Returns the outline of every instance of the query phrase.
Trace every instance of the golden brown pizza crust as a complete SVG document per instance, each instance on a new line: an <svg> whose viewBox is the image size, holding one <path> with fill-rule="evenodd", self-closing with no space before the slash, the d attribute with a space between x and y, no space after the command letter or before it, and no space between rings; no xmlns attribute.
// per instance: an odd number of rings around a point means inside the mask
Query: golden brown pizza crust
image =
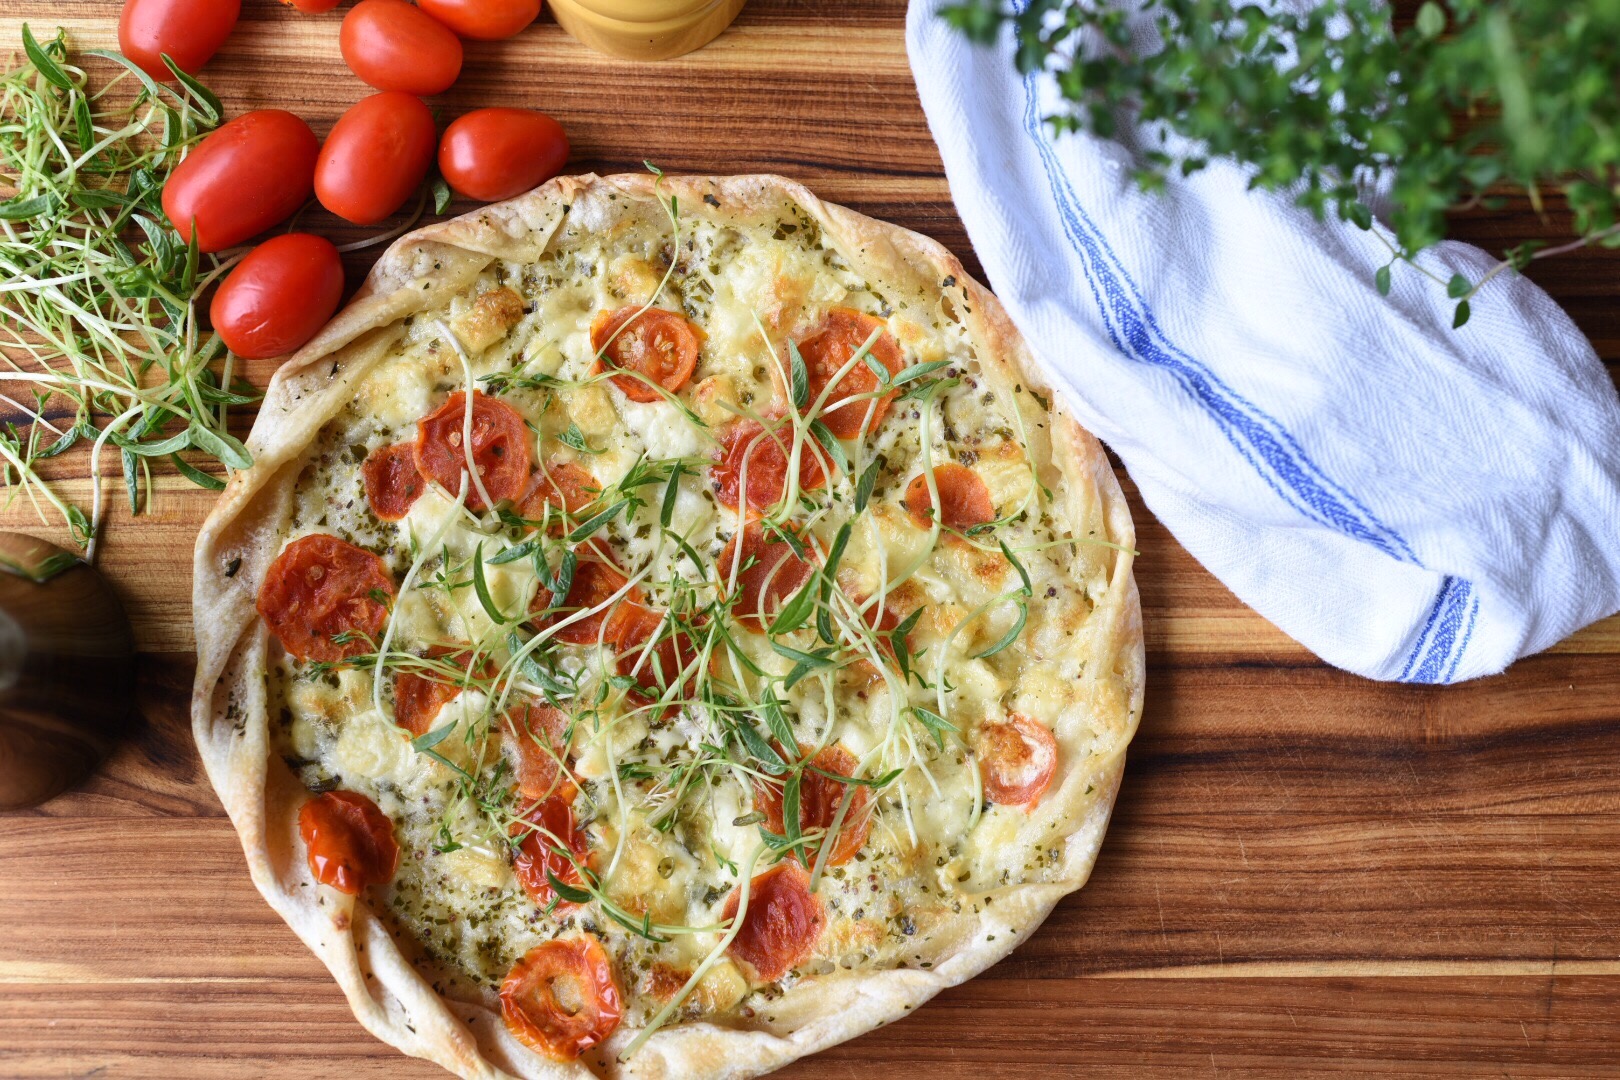
<svg viewBox="0 0 1620 1080"><path fill-rule="evenodd" d="M1140 609L1131 569L1134 533L1126 503L1099 444L1054 400L1051 423L1031 427L1029 451L1070 522L1100 518L1114 551L1106 593L1092 597L1098 631L1084 638L1089 670L1114 671L1124 692L1101 704L1111 751L1066 773L1019 831L1029 844L1056 816L1069 822L1058 879L992 891L993 903L976 903L939 934L934 967L819 976L796 985L776 1003L772 1018L746 1030L707 1022L678 1024L657 1032L629 1063L559 1064L528 1051L507 1033L493 1005L446 1001L402 954L384 924L361 902L313 884L297 833L296 814L307 793L271 748L266 710L267 633L255 614L255 596L279 541L303 455L318 431L349 399L358 380L389 351L407 314L447 302L495 258L521 260L542 251L570 205L606 207L604 192L639 201L653 197L653 178L644 175L560 177L523 197L413 232L390 247L351 304L274 376L248 442L256 464L233 477L197 539L194 590L198 666L193 705L194 732L206 769L240 835L255 885L337 978L361 1024L381 1039L465 1077L742 1077L756 1075L884 1024L998 961L1025 939L1063 896L1083 885L1094 863L1123 770L1124 751L1140 715L1144 670ZM959 318L970 329L986 376L1003 386L1012 382L1050 394L1045 380L998 302L940 244L822 201L798 184L775 176L665 178L661 194L678 196L685 216L703 215L710 194L730 213L772 213L788 201L798 205L869 279L938 292L953 278L968 299ZM621 1030L605 1047L616 1053L635 1033Z"/></svg>

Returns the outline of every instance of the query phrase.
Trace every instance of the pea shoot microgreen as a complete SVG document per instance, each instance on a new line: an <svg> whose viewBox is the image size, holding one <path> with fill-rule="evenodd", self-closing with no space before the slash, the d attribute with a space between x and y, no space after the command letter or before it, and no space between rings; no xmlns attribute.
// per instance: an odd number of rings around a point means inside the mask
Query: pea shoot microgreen
<svg viewBox="0 0 1620 1080"><path fill-rule="evenodd" d="M113 53L86 54L122 66L98 87L72 54L64 31L40 43L26 25L22 30L25 64L0 76L0 186L16 192L0 206L0 262L8 284L0 292L0 382L26 388L32 402L0 396L26 423L0 428L0 462L8 488L25 493L43 515L47 505L63 520L73 540L93 556L103 514L100 451L110 443L118 452L131 513L150 503L153 459L166 457L187 481L212 490L223 486L218 477L179 455L193 452L230 470L246 469L252 458L226 427L227 408L256 400L257 393L237 380L216 335L202 331L194 300L234 262L231 256L202 255L169 227L160 204L163 183L184 152L222 119L221 103L200 82L178 71L174 85L160 84ZM88 513L61 495L37 470L38 463L81 442L90 442L91 508Z"/></svg>

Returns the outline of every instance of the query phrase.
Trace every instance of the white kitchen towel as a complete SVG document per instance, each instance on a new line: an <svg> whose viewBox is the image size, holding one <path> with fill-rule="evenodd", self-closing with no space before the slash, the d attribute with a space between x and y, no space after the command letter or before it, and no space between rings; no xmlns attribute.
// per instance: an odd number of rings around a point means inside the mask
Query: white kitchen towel
<svg viewBox="0 0 1620 1080"><path fill-rule="evenodd" d="M1319 223L1285 197L1249 191L1241 168L1221 162L1154 195L1138 190L1123 146L1086 135L1054 136L1042 122L1060 103L1049 78L1018 75L1008 32L999 48L974 48L934 14L940 0L912 0L907 25L911 67L958 209L991 284L1082 422L1120 455L1148 507L1192 554L1246 603L1331 664L1377 679L1440 684L1491 674L1620 608L1620 399L1590 344L1546 293L1518 275L1501 274L1474 298L1472 320L1458 331L1443 286L1399 266L1388 299L1376 292L1373 272L1390 257L1380 237L1340 222ZM1446 242L1419 258L1444 280L1459 271L1475 281L1496 259L1471 246Z"/></svg>

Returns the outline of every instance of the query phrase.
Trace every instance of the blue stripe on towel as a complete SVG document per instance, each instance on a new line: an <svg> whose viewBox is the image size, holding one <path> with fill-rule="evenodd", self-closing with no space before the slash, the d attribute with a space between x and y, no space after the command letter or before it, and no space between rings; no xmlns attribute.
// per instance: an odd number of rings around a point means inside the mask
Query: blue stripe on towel
<svg viewBox="0 0 1620 1080"><path fill-rule="evenodd" d="M1280 423L1167 338L1142 293L1097 226L1084 211L1044 131L1036 75L1025 77L1025 127L1040 156L1066 235L1086 271L1087 281L1109 336L1122 354L1170 373L1216 425L1239 454L1284 501L1306 517L1345 536L1370 545L1399 562L1423 565L1404 538L1316 465L1298 441ZM1426 623L1399 680L1424 683L1446 682L1453 678L1473 630L1480 603L1470 582L1449 576L1443 580Z"/></svg>
<svg viewBox="0 0 1620 1080"><path fill-rule="evenodd" d="M1424 627L1399 677L1399 681L1430 684L1449 682L1453 677L1473 631L1479 608L1479 600L1470 582L1448 575L1444 580Z"/></svg>

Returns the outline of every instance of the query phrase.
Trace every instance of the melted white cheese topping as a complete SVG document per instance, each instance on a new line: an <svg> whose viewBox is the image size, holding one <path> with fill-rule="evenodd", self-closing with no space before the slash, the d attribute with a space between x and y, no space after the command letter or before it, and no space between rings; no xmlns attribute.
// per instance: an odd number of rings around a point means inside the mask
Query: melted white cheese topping
<svg viewBox="0 0 1620 1080"><path fill-rule="evenodd" d="M876 822L857 859L819 876L829 928L790 981L839 964L897 965L929 956L929 931L983 889L1049 878L1057 862L1027 840L1044 810L983 804L975 739L981 724L1020 711L1054 730L1059 752L1055 788L1116 746L1128 691L1110 665L1091 665L1085 643L1091 593L1107 586L1108 550L1084 542L1102 523L1066 520L1042 486L1025 447L1046 414L1024 389L991 383L941 289L894 296L865 281L801 213L758 224L685 218L676 237L655 206L577 207L535 264L496 263L444 313L416 315L398 353L367 377L351 406L323 432L298 487L290 536L329 531L382 554L398 576L415 575L394 608L391 651L418 656L434 645L477 646L501 666L533 632L524 615L542 586L533 557L489 564L528 535L430 489L397 524L372 516L358 469L367 452L415 436L415 422L467 382L460 361L437 329L441 317L485 338L489 328L470 324L479 295L510 288L522 298L524 315L470 358L474 379L514 377L498 396L529 423L535 462L578 464L608 489L645 469L683 463L664 525L665 480L630 490L636 499L596 535L659 609L687 598L714 604L715 559L738 527L737 515L716 503L706 464L730 415L782 415L786 341L810 333L833 306L875 315L900 345L905 364L949 363L912 386L942 379L929 394L898 400L864 441L842 444L853 466L791 510L792 526L824 554L845 522L852 526L838 581L857 602L882 590L900 618L922 609L911 638L913 679L855 661L778 686L796 741L815 747L841 744L876 788ZM761 846L754 781L724 731L732 716L692 701L668 719L646 709L628 714L606 658L596 646L531 649L573 691L575 815L585 829L601 894L625 916L690 929L655 942L630 931L598 904L548 914L525 895L510 870L499 738L491 736L490 688L466 690L432 718L432 729L454 728L426 751L392 721L392 672L374 689L371 665L326 671L290 662L280 668L281 747L311 785L355 789L375 799L400 830L402 869L383 894L393 917L452 972L491 987L530 946L579 923L607 939L639 1020L658 1007L637 990L660 967L685 975L716 946L723 902ZM668 402L633 403L608 381L591 379L590 321L599 312L648 302L681 311L705 333L695 378L680 394L692 414ZM902 499L927 458L970 465L987 487L999 521L984 536L945 539L914 522ZM746 700L796 664L764 635L729 625L741 656L719 650L709 678L732 700ZM730 1010L750 987L728 960L706 978L688 1013ZM1032 588L1018 639L992 655L981 655L1017 625L1020 577L1000 547L1016 551ZM867 511L854 516L856 477L882 455ZM820 648L813 622L776 642L804 652ZM911 707L937 712L953 730L930 731ZM516 699L540 692L520 671ZM481 554L484 597L470 573Z"/></svg>

